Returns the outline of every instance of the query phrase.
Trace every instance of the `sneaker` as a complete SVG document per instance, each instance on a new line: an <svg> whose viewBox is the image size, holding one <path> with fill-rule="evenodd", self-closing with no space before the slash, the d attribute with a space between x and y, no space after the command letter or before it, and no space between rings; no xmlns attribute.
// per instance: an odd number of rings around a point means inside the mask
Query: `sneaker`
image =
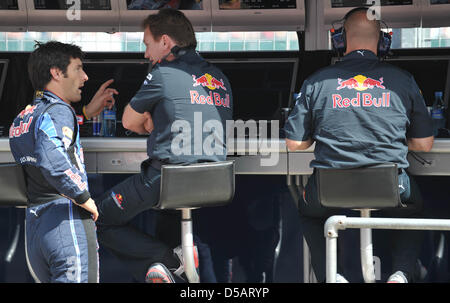
<svg viewBox="0 0 450 303"><path fill-rule="evenodd" d="M405 275L402 271L398 271L396 272L390 276L387 282L388 283L408 283L408 281Z"/></svg>
<svg viewBox="0 0 450 303"><path fill-rule="evenodd" d="M181 279L185 281L187 280L184 269L184 264L183 257L182 248L183 247L179 246L173 249L174 255L179 261L180 262L180 266L176 269L171 269L171 272ZM198 271L199 263L197 246L194 245L194 262L197 273L198 275L199 273L199 269Z"/></svg>
<svg viewBox="0 0 450 303"><path fill-rule="evenodd" d="M167 267L160 263L155 263L150 266L145 278L145 282L148 283L175 283L175 280L172 274L167 268Z"/></svg>
<svg viewBox="0 0 450 303"><path fill-rule="evenodd" d="M336 277L336 283L349 283L349 282L346 278L339 274L337 274Z"/></svg>

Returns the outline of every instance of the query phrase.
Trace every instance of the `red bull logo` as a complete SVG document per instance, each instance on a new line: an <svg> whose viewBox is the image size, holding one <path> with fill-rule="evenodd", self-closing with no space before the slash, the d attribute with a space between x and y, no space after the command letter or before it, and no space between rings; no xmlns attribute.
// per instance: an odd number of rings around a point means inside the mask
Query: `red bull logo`
<svg viewBox="0 0 450 303"><path fill-rule="evenodd" d="M206 96L204 95L198 93L200 92L193 90L190 91L191 104L205 104L217 106L217 107L221 107L230 108L230 98L229 94L225 94L225 97L222 97L221 94L217 93L209 92L209 95Z"/></svg>
<svg viewBox="0 0 450 303"><path fill-rule="evenodd" d="M116 194L113 192L111 192L111 196L114 201L119 208L123 210L124 209L122 205L123 201L123 197L120 193Z"/></svg>
<svg viewBox="0 0 450 303"><path fill-rule="evenodd" d="M83 191L87 189L88 188L87 183L88 182L83 182L82 177L76 172L74 173L70 168L63 172L77 185L79 189Z"/></svg>
<svg viewBox="0 0 450 303"><path fill-rule="evenodd" d="M383 107L390 107L390 92L386 92L388 93L383 93L381 98L377 98L372 96L372 94L368 93L357 93L356 97L351 99L352 98L345 98L339 94L332 94L333 104L333 108L338 108L361 107L374 107L378 108Z"/></svg>
<svg viewBox="0 0 450 303"><path fill-rule="evenodd" d="M18 137L29 132L29 129L31 124L33 120L33 118L32 116L28 118L27 122L21 121L20 120L20 124L18 126L14 126L14 124L11 125L9 132L9 138Z"/></svg>
<svg viewBox="0 0 450 303"><path fill-rule="evenodd" d="M365 107L374 107L378 108L383 107L390 107L390 92L383 92L380 97L379 95L374 97L371 93L360 93L360 92L375 88L386 89L383 83L383 77L379 78L378 80L361 75L356 76L348 79L337 78L339 86L337 88L338 91L346 88L350 90L354 90L359 91L354 98L348 98L348 96L343 96L340 94L332 94L333 104L333 108Z"/></svg>
<svg viewBox="0 0 450 303"><path fill-rule="evenodd" d="M206 87L211 90L220 89L227 90L226 88L223 80L218 80L210 74L207 73L197 78L195 75L192 75L194 83L193 85L194 87L201 86Z"/></svg>
<svg viewBox="0 0 450 303"><path fill-rule="evenodd" d="M358 75L356 76L348 79L344 79L338 78L338 82L339 86L338 85L337 90L340 90L345 88L350 89L354 89L358 91L364 91L368 89L372 89L376 87L376 88L385 89L385 86L383 86L383 77L379 78L378 80L363 76L364 75Z"/></svg>

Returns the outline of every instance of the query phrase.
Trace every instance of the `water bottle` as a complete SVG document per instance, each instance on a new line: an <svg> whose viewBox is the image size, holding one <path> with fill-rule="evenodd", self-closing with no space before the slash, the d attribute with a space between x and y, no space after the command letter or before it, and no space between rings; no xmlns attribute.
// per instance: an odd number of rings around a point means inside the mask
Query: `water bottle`
<svg viewBox="0 0 450 303"><path fill-rule="evenodd" d="M113 137L115 136L116 128L116 109L114 105L110 110L106 106L103 111L102 128L102 133L104 137Z"/></svg>
<svg viewBox="0 0 450 303"><path fill-rule="evenodd" d="M101 115L97 115L97 116L92 117L92 135L95 136L100 136L102 135L101 130L102 123L101 119Z"/></svg>
<svg viewBox="0 0 450 303"><path fill-rule="evenodd" d="M431 111L431 116L433 123L433 129L434 135L435 137L439 134L439 129L444 128L446 127L445 110L445 105L443 101L443 93L440 91L436 92L435 93L435 98Z"/></svg>

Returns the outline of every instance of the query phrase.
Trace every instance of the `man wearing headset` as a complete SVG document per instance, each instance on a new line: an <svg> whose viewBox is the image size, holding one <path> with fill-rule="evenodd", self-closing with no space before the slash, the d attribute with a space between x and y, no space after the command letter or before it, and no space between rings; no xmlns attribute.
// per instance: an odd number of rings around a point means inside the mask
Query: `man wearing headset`
<svg viewBox="0 0 450 303"><path fill-rule="evenodd" d="M147 153L149 158L141 163L141 173L128 178L105 193L100 199L96 199L99 216L97 223L99 242L125 263L138 281L145 279L149 282L173 283L176 277L182 275L183 269L180 247L173 249L155 237L131 227L130 222L136 215L151 208L157 204L159 199L161 166L165 164L188 164L192 163L222 161L226 160L225 131L226 120L232 119L232 92L227 78L219 69L205 61L195 50L197 43L192 25L181 11L166 8L153 15L149 15L143 22L145 51L145 57L151 61L153 68L144 81L141 87L126 107L122 118L123 126L128 129L140 134L150 134L147 141ZM200 279L204 282L204 273L200 263ZM210 279L206 282L213 282L209 272ZM198 247L200 254L202 247Z"/></svg>
<svg viewBox="0 0 450 303"><path fill-rule="evenodd" d="M432 148L433 140L432 124L420 91L412 76L404 71L380 61L377 56L384 41L380 41L381 34L380 21L368 19L368 9L362 7L350 11L345 17L343 32L345 52L341 62L320 70L305 80L295 106L285 126L286 143L290 151L303 150L309 147L315 142L315 158L309 165L314 168L349 168L388 162L396 163L399 168L399 187L402 202L409 206L405 209L378 214L388 216L419 216L422 202L417 187L405 170L408 166L407 155L408 151L428 151ZM309 179L303 196L299 202L300 223L306 240L311 250L312 265L318 281L325 281L325 241L323 235L324 220L337 213L321 206L317 199L317 191L313 174ZM392 248L393 262L392 274L387 281L405 283L413 280L413 275L421 245L422 233L418 231L389 231L393 238ZM347 282L343 276L338 273L337 282Z"/></svg>

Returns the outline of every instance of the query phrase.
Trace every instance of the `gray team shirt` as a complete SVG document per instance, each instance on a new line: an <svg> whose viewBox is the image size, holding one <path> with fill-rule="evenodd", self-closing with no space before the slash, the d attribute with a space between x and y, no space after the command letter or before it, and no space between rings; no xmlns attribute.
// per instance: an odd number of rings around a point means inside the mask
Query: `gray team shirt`
<svg viewBox="0 0 450 303"><path fill-rule="evenodd" d="M348 168L387 162L397 163L400 168L408 167L407 155L408 151L407 138L421 138L433 136L432 122L427 110L422 94L411 74L391 65L379 61L375 54L367 50L359 50L346 55L341 62L320 70L304 81L293 110L285 126L286 138L297 141L305 141L310 138L315 140L315 160L311 161L310 166L324 168Z"/></svg>
<svg viewBox="0 0 450 303"><path fill-rule="evenodd" d="M139 90L130 102L130 106L139 113L150 112L154 123L154 128L147 141L147 152L150 159L158 160L164 163L181 164L204 162L224 161L227 155L226 142L226 121L232 119L233 107L233 98L230 84L227 78L218 68L204 60L194 49L189 49L173 61L169 62L165 61L154 66Z"/></svg>

